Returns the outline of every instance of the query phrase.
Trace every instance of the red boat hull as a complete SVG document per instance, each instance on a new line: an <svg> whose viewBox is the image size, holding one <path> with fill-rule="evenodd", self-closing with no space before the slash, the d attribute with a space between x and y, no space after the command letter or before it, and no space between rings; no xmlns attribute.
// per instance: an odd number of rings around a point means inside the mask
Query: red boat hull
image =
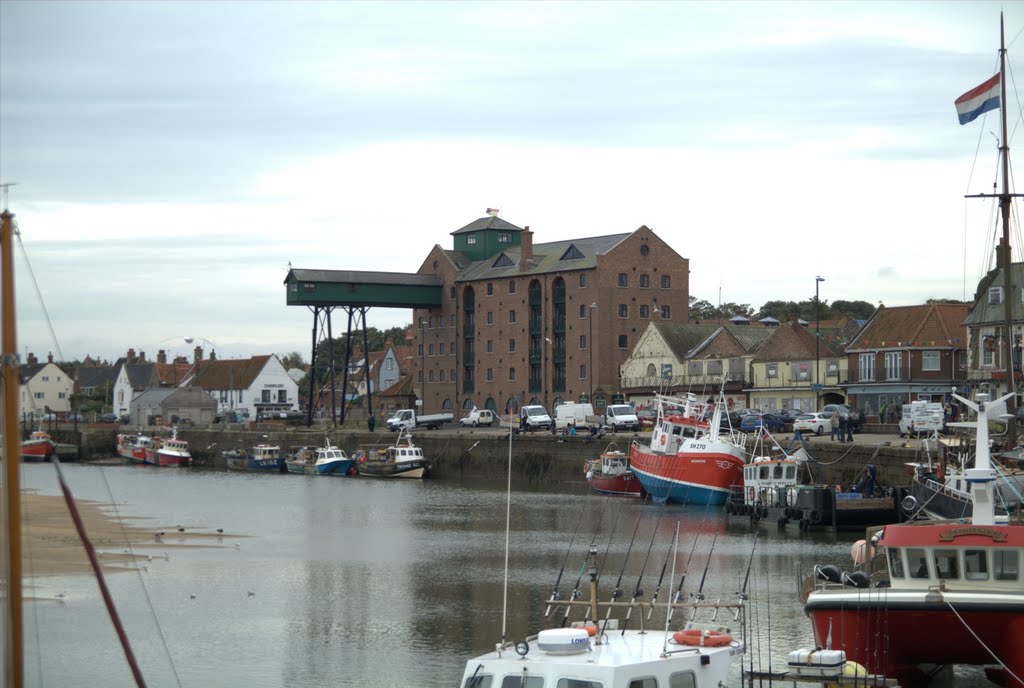
<svg viewBox="0 0 1024 688"><path fill-rule="evenodd" d="M192 462L191 456L182 456L175 454L168 454L158 451L146 450L145 455L145 464L166 467L177 467L190 466Z"/></svg>
<svg viewBox="0 0 1024 688"><path fill-rule="evenodd" d="M643 487L638 479L631 473L626 473L614 476L607 476L593 475L587 479L591 488L599 492L610 494L630 496L641 496L645 493Z"/></svg>
<svg viewBox="0 0 1024 688"><path fill-rule="evenodd" d="M723 505L733 486L743 482L743 459L724 451L714 451L712 442L706 442L713 450L700 452L681 452L674 454L663 454L651 451L648 446L636 443L632 445L630 453L630 466L647 492L658 501L665 500L681 503L708 505Z"/></svg>
<svg viewBox="0 0 1024 688"><path fill-rule="evenodd" d="M41 442L34 442L22 445L20 452L22 460L27 461L45 461L54 451L54 443L43 441Z"/></svg>

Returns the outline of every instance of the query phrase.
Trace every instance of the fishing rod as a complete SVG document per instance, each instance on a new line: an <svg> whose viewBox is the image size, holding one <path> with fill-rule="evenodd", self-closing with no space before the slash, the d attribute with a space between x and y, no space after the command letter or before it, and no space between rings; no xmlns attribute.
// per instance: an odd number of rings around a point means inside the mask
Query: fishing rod
<svg viewBox="0 0 1024 688"><path fill-rule="evenodd" d="M713 493L709 491L707 504L699 526L698 533L695 537L677 588L674 594L667 613L667 622L671 621L674 615L675 605L679 600L682 594L683 586L687 576L690 563L695 552L697 542L706 522L708 511ZM704 571L705 577L707 572L707 566ZM714 547L714 542L712 546L712 552ZM703 578L701 584L703 587ZM717 531L715 536L717 539Z"/></svg>
<svg viewBox="0 0 1024 688"><path fill-rule="evenodd" d="M642 511L647 502L647 496L645 495L641 508L641 512L637 517L633 533L626 552L620 572L612 593L604 622L601 629L602 635L606 629L613 609L612 605L622 594L621 584L632 548L634 544L641 520Z"/></svg>
<svg viewBox="0 0 1024 688"><path fill-rule="evenodd" d="M551 612L553 603L560 598L559 590L562 577L570 554L581 523L584 510L580 508L576 525L564 558L563 563L551 593L545 613L545 617L549 616Z"/></svg>
<svg viewBox="0 0 1024 688"><path fill-rule="evenodd" d="M630 620L633 607L637 600L643 596L643 591L641 587L647 564L649 560L655 539L665 508L666 501L662 502L661 509L653 531L650 540L640 574L638 578L622 629L621 635L623 636Z"/></svg>
<svg viewBox="0 0 1024 688"><path fill-rule="evenodd" d="M648 610L647 618L649 621L653 613L654 607L657 601L666 571L669 560L673 554L671 548L666 554L657 585ZM688 485L682 501L685 503L688 495L690 485ZM667 496L665 502L668 501Z"/></svg>
<svg viewBox="0 0 1024 688"><path fill-rule="evenodd" d="M591 557L594 557L595 564L597 551L596 542L605 510L611 498L611 494L605 498L588 550L588 554L581 566L575 586L569 598L569 601L579 599L582 595L580 587L584 573L587 569L587 564ZM561 625L564 627L568 620L571 610L571 604L566 604L566 608Z"/></svg>

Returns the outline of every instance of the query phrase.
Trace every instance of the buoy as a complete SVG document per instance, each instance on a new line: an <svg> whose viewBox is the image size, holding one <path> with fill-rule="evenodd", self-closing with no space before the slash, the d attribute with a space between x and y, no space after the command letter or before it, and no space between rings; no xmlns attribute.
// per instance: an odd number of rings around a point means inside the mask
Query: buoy
<svg viewBox="0 0 1024 688"><path fill-rule="evenodd" d="M861 678L869 676L869 673L865 667L856 662L847 660L844 665L840 676L847 678ZM825 683L823 688L840 688L840 684L834 683Z"/></svg>
<svg viewBox="0 0 1024 688"><path fill-rule="evenodd" d="M673 639L676 643L693 646L719 647L728 645L732 643L732 639L731 635L715 631L693 628L680 631L673 634Z"/></svg>
<svg viewBox="0 0 1024 688"><path fill-rule="evenodd" d="M857 541L851 546L850 551L851 557L854 563L859 566L863 564L874 557L874 546L863 539Z"/></svg>

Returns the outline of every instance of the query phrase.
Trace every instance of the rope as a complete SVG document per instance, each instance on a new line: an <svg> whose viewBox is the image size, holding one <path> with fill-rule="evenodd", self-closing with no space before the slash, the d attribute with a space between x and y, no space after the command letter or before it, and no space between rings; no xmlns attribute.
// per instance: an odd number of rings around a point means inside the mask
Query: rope
<svg viewBox="0 0 1024 688"><path fill-rule="evenodd" d="M29 260L21 238L21 234L15 222L15 235L22 253L28 273L30 277L36 294L53 343L54 348L57 352L58 356L57 360L61 361L65 360L56 337L51 320Z"/></svg>

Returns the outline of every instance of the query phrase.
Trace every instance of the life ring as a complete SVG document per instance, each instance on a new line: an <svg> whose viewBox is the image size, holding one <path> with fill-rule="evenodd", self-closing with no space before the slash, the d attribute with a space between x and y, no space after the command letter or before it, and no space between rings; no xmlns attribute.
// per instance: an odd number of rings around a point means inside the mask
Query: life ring
<svg viewBox="0 0 1024 688"><path fill-rule="evenodd" d="M666 446L666 436L663 434L660 439L660 444L664 446L665 444Z"/></svg>
<svg viewBox="0 0 1024 688"><path fill-rule="evenodd" d="M704 631L700 629L687 629L673 633L673 640L679 644L694 646L714 647L718 647L730 645L733 640L731 635L710 630Z"/></svg>

